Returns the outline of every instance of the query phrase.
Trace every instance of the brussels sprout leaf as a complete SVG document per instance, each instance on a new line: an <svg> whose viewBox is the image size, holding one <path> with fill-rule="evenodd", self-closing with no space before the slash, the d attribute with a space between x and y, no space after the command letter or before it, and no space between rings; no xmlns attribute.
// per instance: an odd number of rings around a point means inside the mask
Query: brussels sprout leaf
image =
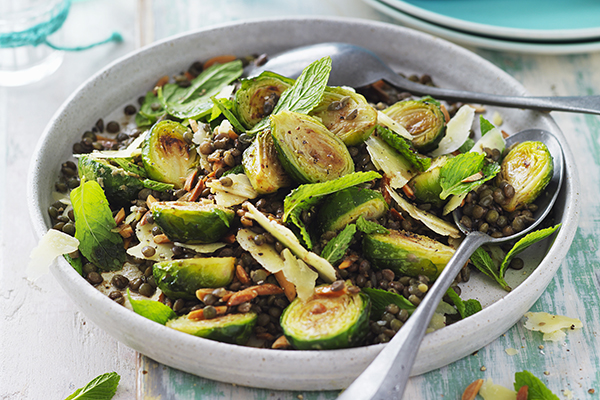
<svg viewBox="0 0 600 400"><path fill-rule="evenodd" d="M481 115L480 116L480 123L481 135L483 136L488 132L495 128L495 126Z"/></svg>
<svg viewBox="0 0 600 400"><path fill-rule="evenodd" d="M113 398L116 392L121 377L115 372L103 374L95 378L82 388L78 389L64 400L109 400Z"/></svg>
<svg viewBox="0 0 600 400"><path fill-rule="evenodd" d="M482 248L478 248L473 254L470 259L474 266L478 269L483 273L492 278L496 280L504 290L509 291L512 289L508 285L504 279L503 275L500 275L492 259L488 253Z"/></svg>
<svg viewBox="0 0 600 400"><path fill-rule="evenodd" d="M530 372L525 370L525 371L515 373L515 379L514 388L517 393L522 386L528 386L528 399L543 400L559 400L559 397L552 393L544 384L540 379L535 376Z"/></svg>
<svg viewBox="0 0 600 400"><path fill-rule="evenodd" d="M369 288L365 288L360 289L370 297L372 305L371 311L372 319L380 319L388 304L396 304L401 309L405 309L411 314L416 308L413 304L404 297L398 294L381 289Z"/></svg>
<svg viewBox="0 0 600 400"><path fill-rule="evenodd" d="M431 166L431 158L422 155L417 152L410 141L404 138L385 127L379 126L377 129L377 134L389 145L397 151L415 168L422 172L426 171Z"/></svg>
<svg viewBox="0 0 600 400"><path fill-rule="evenodd" d="M126 259L126 254L123 245L123 238L116 232L112 231L116 224L103 190L96 181L87 181L83 178L79 187L72 190L70 196L71 202L74 210L76 230L75 237L80 241L79 250L90 261L103 270L117 270L121 268Z"/></svg>
<svg viewBox="0 0 600 400"><path fill-rule="evenodd" d="M491 179L500 171L500 166L496 163L486 163L484 154L473 152L460 154L443 165L440 171L440 184L443 190L440 195L440 199L445 199L452 194L457 195L465 194ZM480 179L470 182L462 182L480 172L482 175Z"/></svg>
<svg viewBox="0 0 600 400"><path fill-rule="evenodd" d="M142 316L163 325L169 320L176 317L175 313L169 306L157 301L146 299L136 299L132 298L129 289L127 289L127 293L128 299L132 307L133 311Z"/></svg>
<svg viewBox="0 0 600 400"><path fill-rule="evenodd" d="M482 307L479 301L475 299L470 299L463 301L457 293L450 287L447 292L448 296L450 297L457 309L460 315L463 319L468 317L482 310Z"/></svg>
<svg viewBox="0 0 600 400"><path fill-rule="evenodd" d="M116 164L121 168L126 171L139 176L142 178L146 178L147 176L146 172L143 167L141 167L126 158L111 158L109 162Z"/></svg>
<svg viewBox="0 0 600 400"><path fill-rule="evenodd" d="M366 234L372 234L376 233L383 234L388 234L391 232L387 228L375 222L366 220L364 217L360 216L356 222L357 229L362 232Z"/></svg>
<svg viewBox="0 0 600 400"><path fill-rule="evenodd" d="M356 224L349 224L335 237L331 239L323 249L321 253L321 257L327 260L333 265L340 261L343 257L346 251L356 232Z"/></svg>
<svg viewBox="0 0 600 400"><path fill-rule="evenodd" d="M542 240L551 235L560 228L561 224L556 225L556 226L534 231L519 240L515 244L505 257L500 267L500 273L502 277L504 275L508 266L515 255L523 251L528 247Z"/></svg>
<svg viewBox="0 0 600 400"><path fill-rule="evenodd" d="M232 102L226 99L218 99L214 96L210 98L214 104L238 132L243 132L246 130L230 110L233 106Z"/></svg>

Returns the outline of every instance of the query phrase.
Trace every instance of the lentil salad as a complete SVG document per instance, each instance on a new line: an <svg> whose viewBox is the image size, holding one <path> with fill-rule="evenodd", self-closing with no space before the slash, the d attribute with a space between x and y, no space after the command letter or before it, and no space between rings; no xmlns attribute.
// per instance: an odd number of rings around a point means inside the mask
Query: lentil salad
<svg viewBox="0 0 600 400"><path fill-rule="evenodd" d="M157 290L155 268L156 260L148 259L156 255L157 249L152 246L141 246L141 257L127 256L126 273L112 275L110 297L121 304L126 302L125 288L148 297L155 296L178 315L213 321L219 315L256 313L256 317L249 345L284 348L291 344L282 339L281 315L295 297L285 295L284 285L256 259L248 249L241 246L230 234L222 247L209 253L209 257L233 259L233 278L230 284L199 293L201 298L170 297ZM188 145L198 150L198 157L205 162L205 167L196 167L179 188L165 188L153 183L139 189L128 210L124 207L112 209L115 219L121 222L119 232L131 249L141 239L137 225L152 225L152 239L170 247L173 259L196 259L199 249L193 245L172 241L154 221L154 212L148 213L155 203L178 201L214 200L217 195L236 184L245 152L257 139L218 117L213 124L169 117L190 126L182 136ZM385 342L398 330L425 293L435 273L404 275L390 268L375 267L374 262L363 254L363 236L389 235L385 233L367 233L367 229L380 229L369 226L351 236L345 252L335 267L336 280L322 290L349 295L370 291L363 288L376 288L405 298L409 303L388 303L375 319L370 319L368 331L358 344ZM520 223L525 223L535 205L528 205L516 215L503 212L500 206L510 195L512 186L501 180L497 185L489 184L481 185L466 195L465 218L471 218L471 226L481 230L491 230L492 234L501 234L504 228L518 229ZM256 246L270 245L281 255L287 247L252 217L251 203L260 213L280 221L286 212L285 200L290 189L257 196L248 203L229 206L236 213L231 227L252 231L252 240ZM393 205L377 218L364 218L388 231L406 231L412 237L427 237L451 248L454 238L432 231L425 223L397 205L389 194L390 185L384 172L383 177L361 182L362 188L380 193L387 204ZM145 129L137 129L128 133L121 131L115 120L105 126L101 119L91 131L84 133L81 142L74 144L74 153L87 154L93 150L122 149L144 134ZM365 141L346 147L356 173L382 171ZM379 84L362 91L375 109L385 110L400 99L410 99L409 94L392 92L389 88ZM74 214L67 204L57 203L48 208L56 228L74 235ZM77 166L69 160L63 164L57 190L63 192L78 187ZM320 256L330 242L340 235L339 230L324 230L312 243L311 252ZM82 264L82 273L93 285L102 285L105 279L95 264L88 262ZM257 287L270 288L270 292L236 304L229 301L233 293L257 291ZM318 217L318 207L311 207L298 214L302 224L311 228ZM155 124L162 123L165 100L148 103L148 94L138 106L163 113ZM443 211L440 207L423 201L417 208L443 220ZM195 78L192 72L175 77L176 86L187 88ZM414 187L407 183L401 187L403 197L417 202ZM271 96L264 101L263 112L272 111L279 98ZM494 162L500 159L501 151L487 148L486 157ZM470 267L466 265L457 278L457 282L469 280ZM444 317L447 324L460 317L458 313L447 312ZM195 144L194 137L202 130L207 138ZM455 106L448 109L446 124L459 107ZM344 108L343 97L330 108ZM385 136L383 129L368 138ZM131 105L126 107L125 114L133 115ZM355 109L349 112L348 119L355 119ZM318 283L327 284L327 280L320 276ZM460 300L447 298L447 303L452 304ZM143 163L133 158L138 167L144 167ZM460 288L455 285L454 291L460 293ZM122 208L125 215L118 217ZM500 214L507 220L503 224Z"/></svg>

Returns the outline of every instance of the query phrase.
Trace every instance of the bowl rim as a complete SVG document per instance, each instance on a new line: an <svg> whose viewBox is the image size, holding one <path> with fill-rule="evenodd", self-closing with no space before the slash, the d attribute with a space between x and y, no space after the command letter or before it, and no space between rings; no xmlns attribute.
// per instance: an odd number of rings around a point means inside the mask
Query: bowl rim
<svg viewBox="0 0 600 400"><path fill-rule="evenodd" d="M473 53L459 46L424 33L382 22L342 17L276 17L221 24L172 36L143 47L115 60L86 80L67 98L50 120L36 145L28 173L27 194L30 216L36 234L39 238L49 229L44 220L44 205L38 201L41 195L40 188L36 183L37 171L42 167L38 162L45 146L49 141L58 121L72 103L85 94L85 90L110 73L114 68L122 63L132 62L138 55L150 53L166 45L210 32L248 25L270 23L294 23L315 22L348 25L358 24L373 29L386 29L429 40L433 39L465 57L474 58L501 76L509 83L506 87L506 93L521 95L526 93L524 87L504 71ZM307 357L314 360L320 360L334 353L350 359L372 358L386 345L373 345L341 350L315 351L259 349L222 343L185 334L155 323L117 304L85 281L63 258L52 264L51 270L54 276L65 289L72 285L89 297L86 305L75 303L80 308L99 304L117 325L128 324L169 342L176 347L202 348L209 353L237 354L242 357L266 358L283 357L291 363L302 363ZM578 189L579 185L572 154L559 127L550 116L542 115L542 119L554 127L564 151L567 176L566 195L571 202L564 207L563 220L572 221L571 229L560 229L554 240L570 244L575 234L579 212ZM489 324L498 317L508 300L519 297L527 288L525 283L542 275L541 267L537 269L520 285L500 300L483 309L477 317ZM474 323L472 317L460 321L426 336L424 343L451 343L443 337L453 337ZM165 364L182 369L175 359L161 358L137 348L134 335L115 335L114 329L99 324L102 328L127 345ZM570 246L551 246L541 263L549 262L553 267L553 277ZM334 385L313 386L307 387L314 389L327 389L343 387L348 374L344 371ZM299 389L298 387L261 385L259 387ZM211 379L221 380L217 375L201 374ZM506 330L519 319L506 323ZM413 374L428 372L425 370L413 370ZM486 341L485 345L497 337L493 337ZM86 313L86 317L97 321Z"/></svg>

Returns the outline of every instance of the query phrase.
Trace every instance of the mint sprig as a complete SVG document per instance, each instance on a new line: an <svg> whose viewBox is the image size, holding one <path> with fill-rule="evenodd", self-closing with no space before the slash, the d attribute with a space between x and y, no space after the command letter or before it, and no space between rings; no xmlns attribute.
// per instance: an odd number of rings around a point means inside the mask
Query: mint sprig
<svg viewBox="0 0 600 400"><path fill-rule="evenodd" d="M496 163L486 163L484 154L476 152L469 152L460 154L446 162L442 167L440 171L440 184L443 190L440 194L440 199L445 199L451 195L461 195L473 190L485 182L495 177L500 170L500 166ZM462 181L480 172L482 174L481 178L473 182L464 182Z"/></svg>
<svg viewBox="0 0 600 400"><path fill-rule="evenodd" d="M377 129L377 133L383 140L400 154L416 169L421 172L426 171L431 165L431 158L422 155L418 153L410 141L404 138L387 128L378 125Z"/></svg>
<svg viewBox="0 0 600 400"><path fill-rule="evenodd" d="M479 301L475 299L462 300L458 294L452 288L448 288L447 294L450 298L456 307L460 315L463 319L468 317L482 310L482 307Z"/></svg>
<svg viewBox="0 0 600 400"><path fill-rule="evenodd" d="M329 241L323 249L321 253L321 257L327 260L333 265L340 261L344 256L348 247L352 240L356 231L356 224L349 224L335 237Z"/></svg>
<svg viewBox="0 0 600 400"><path fill-rule="evenodd" d="M559 400L559 397L557 396L548 389L541 380L525 369L524 371L515 373L515 379L514 388L517 393L522 386L528 386L528 400Z"/></svg>
<svg viewBox="0 0 600 400"><path fill-rule="evenodd" d="M395 304L401 309L405 309L412 314L416 308L413 304L404 297L396 293L390 292L382 289L370 288L365 287L360 290L368 295L371 300L372 305L371 312L372 317L380 319L387 306L390 304Z"/></svg>
<svg viewBox="0 0 600 400"><path fill-rule="evenodd" d="M132 298L129 289L127 289L127 293L128 299L132 307L133 311L142 316L160 324L165 325L168 320L176 317L175 312L168 306L158 301L146 299L136 299Z"/></svg>
<svg viewBox="0 0 600 400"><path fill-rule="evenodd" d="M113 398L116 392L121 377L115 372L111 372L100 375L81 388L76 390L75 392L64 400L109 400Z"/></svg>

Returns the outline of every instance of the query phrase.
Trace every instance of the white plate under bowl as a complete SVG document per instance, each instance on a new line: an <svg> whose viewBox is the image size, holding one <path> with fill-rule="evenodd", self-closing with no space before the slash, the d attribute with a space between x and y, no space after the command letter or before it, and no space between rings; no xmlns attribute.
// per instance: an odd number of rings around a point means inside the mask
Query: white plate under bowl
<svg viewBox="0 0 600 400"><path fill-rule="evenodd" d="M382 1L376 0L362 0L367 4L384 14L398 21L404 26L415 29L435 35L461 45L481 48L502 51L506 51L529 54L581 54L591 52L595 52L600 50L600 40L579 41L567 42L540 42L524 40L520 41L495 37L490 37L479 35L475 33L452 29L451 27L435 24L430 21L418 18L391 6Z"/></svg>
<svg viewBox="0 0 600 400"><path fill-rule="evenodd" d="M297 46L326 41L349 42L369 48L398 70L408 73L428 73L441 86L519 95L526 92L519 83L501 70L474 54L447 41L395 25L351 19L327 18L287 18L228 24L171 38L138 51L113 63L84 83L65 103L51 120L37 146L30 169L28 198L33 222L38 235L45 233L50 225L46 209L52 202L51 193L59 172L61 162L71 157L71 147L96 120L109 114L151 89L159 77L178 73L195 61L222 54L272 53ZM61 258L50 270L88 318L124 344L166 365L215 380L272 389L305 390L336 389L346 387L385 346L379 345L332 351L286 351L250 348L210 341L173 330L144 318L117 304L91 286ZM538 247L526 262L532 270L537 258L544 260L525 280L509 294L478 274L464 288L466 292L480 299L486 308L473 316L426 336L411 373L419 374L441 367L470 354L495 339L517 322L543 292L568 251L577 227L578 204L577 200L578 186L573 159L562 134L552 118L546 114L530 111L504 109L504 130L512 132L527 128L541 128L554 132L564 146L566 165L566 180L556 207L556 221L564 224L555 239L558 244L548 249L549 241Z"/></svg>

